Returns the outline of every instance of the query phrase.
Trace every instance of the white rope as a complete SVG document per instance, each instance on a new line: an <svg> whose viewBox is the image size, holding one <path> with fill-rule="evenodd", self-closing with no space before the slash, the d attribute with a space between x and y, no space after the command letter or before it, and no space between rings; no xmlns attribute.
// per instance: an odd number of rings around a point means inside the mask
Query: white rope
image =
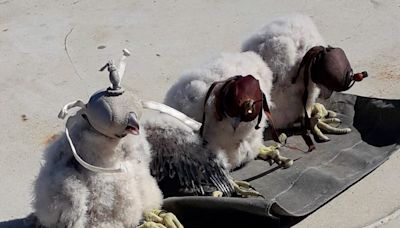
<svg viewBox="0 0 400 228"><path fill-rule="evenodd" d="M73 155L79 164L83 166L85 168L91 171L98 173L126 173L127 171L126 167L122 165L121 163L120 168L105 168L92 165L86 162L78 155L70 137L69 132L67 126L65 130L66 136L67 138L72 151Z"/></svg>
<svg viewBox="0 0 400 228"><path fill-rule="evenodd" d="M188 126L195 131L199 130L202 124L192 119L181 112L166 105L153 101L142 101L142 104L143 108L159 111L163 113L167 114L179 120Z"/></svg>

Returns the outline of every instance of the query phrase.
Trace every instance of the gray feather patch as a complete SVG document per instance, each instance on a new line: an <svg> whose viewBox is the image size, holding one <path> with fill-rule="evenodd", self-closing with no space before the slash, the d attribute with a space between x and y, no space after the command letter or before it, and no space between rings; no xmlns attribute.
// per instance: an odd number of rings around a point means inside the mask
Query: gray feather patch
<svg viewBox="0 0 400 228"><path fill-rule="evenodd" d="M147 138L152 147L152 152L151 173L156 179L165 197L188 195L210 195L215 191L221 191L224 195L229 196L233 193L233 188L229 180L229 176L217 158L215 154L204 146L202 141L198 135L186 130L169 126L165 128L151 124L146 124Z"/></svg>

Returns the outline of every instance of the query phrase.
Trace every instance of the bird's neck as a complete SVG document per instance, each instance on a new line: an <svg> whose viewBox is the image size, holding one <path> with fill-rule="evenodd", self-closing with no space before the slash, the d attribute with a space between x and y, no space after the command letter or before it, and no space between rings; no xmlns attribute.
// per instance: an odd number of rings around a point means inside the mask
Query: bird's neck
<svg viewBox="0 0 400 228"><path fill-rule="evenodd" d="M86 162L92 165L107 168L113 168L118 167L123 160L125 156L121 147L121 139L117 139L111 138L101 134L96 131L90 126L83 123L84 126L80 126L78 129L74 128L71 136L77 152L80 157Z"/></svg>

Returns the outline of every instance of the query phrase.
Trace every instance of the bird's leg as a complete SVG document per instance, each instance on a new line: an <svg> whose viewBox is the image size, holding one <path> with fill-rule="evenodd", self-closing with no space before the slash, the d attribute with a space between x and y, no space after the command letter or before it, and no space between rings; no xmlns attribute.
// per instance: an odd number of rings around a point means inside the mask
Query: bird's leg
<svg viewBox="0 0 400 228"><path fill-rule="evenodd" d="M144 218L145 220L143 224L138 227L140 228L183 228L183 225L182 225L174 214L163 210L158 209L154 209L153 211L147 212L144 213Z"/></svg>
<svg viewBox="0 0 400 228"><path fill-rule="evenodd" d="M323 105L319 103L315 103L312 110L311 117L311 129L316 136L317 136L319 140L324 141L329 141L330 139L322 133L322 131L327 133L340 134L346 134L352 131L350 128L339 128L336 126L329 125L334 124L338 125L342 122L341 121L340 119L336 118L336 113L332 111L326 109Z"/></svg>
<svg viewBox="0 0 400 228"><path fill-rule="evenodd" d="M278 144L273 144L275 145L267 146L269 147L263 146L259 149L259 153L258 157L269 162L271 166L274 162L283 168L287 168L289 167L293 164L293 160L286 157L280 155L280 153L278 149L281 146ZM281 135L280 138L282 137Z"/></svg>

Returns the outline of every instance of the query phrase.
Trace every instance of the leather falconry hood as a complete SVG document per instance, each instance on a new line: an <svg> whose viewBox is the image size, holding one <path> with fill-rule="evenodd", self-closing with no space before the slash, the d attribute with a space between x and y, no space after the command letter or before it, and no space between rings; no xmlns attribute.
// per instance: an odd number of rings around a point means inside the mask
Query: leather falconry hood
<svg viewBox="0 0 400 228"><path fill-rule="evenodd" d="M263 93L260 88L259 81L251 75L244 76L238 75L239 76L234 76L222 81L214 82L210 87L205 97L204 106L205 107L210 96L216 85L222 84L219 90L215 93L216 117L220 122L225 116L234 117L239 117L241 122L249 122L258 117L258 122L254 129L260 129L259 124L261 121L263 110L270 114L267 101ZM200 134L203 135L203 128L205 120L205 108L204 107L202 126L200 130Z"/></svg>
<svg viewBox="0 0 400 228"><path fill-rule="evenodd" d="M219 115L227 115L230 117L239 117L241 121L248 122L253 120L259 115L262 110L262 103L263 97L258 80L257 80L251 75L244 76L246 77L238 76L234 77L223 85L217 96L218 103L217 108Z"/></svg>
<svg viewBox="0 0 400 228"><path fill-rule="evenodd" d="M301 71L304 67L304 76L310 78L315 83L322 85L328 89L332 91L344 91L350 89L354 85L355 81L361 81L368 76L366 71L359 73L354 74L349 61L346 56L345 52L340 48L331 47L315 46L308 51L303 58L298 71L297 75L293 81L294 83L299 76Z"/></svg>

